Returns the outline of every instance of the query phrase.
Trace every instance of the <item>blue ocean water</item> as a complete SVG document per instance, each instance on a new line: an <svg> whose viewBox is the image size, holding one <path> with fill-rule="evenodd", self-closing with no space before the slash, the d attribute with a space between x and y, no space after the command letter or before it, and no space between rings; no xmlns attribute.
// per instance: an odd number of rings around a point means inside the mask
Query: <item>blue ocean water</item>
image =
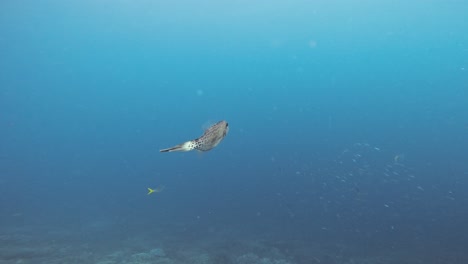
<svg viewBox="0 0 468 264"><path fill-rule="evenodd" d="M468 263L468 159L468 19L468 2L455 0L443 1L172 1L90 1L25 1L0 2L0 263L200 263L233 264L444 263ZM200 136L206 128L220 120L229 121L230 132L218 147L208 152L160 153L159 150ZM165 187L162 192L147 195L147 188Z"/></svg>

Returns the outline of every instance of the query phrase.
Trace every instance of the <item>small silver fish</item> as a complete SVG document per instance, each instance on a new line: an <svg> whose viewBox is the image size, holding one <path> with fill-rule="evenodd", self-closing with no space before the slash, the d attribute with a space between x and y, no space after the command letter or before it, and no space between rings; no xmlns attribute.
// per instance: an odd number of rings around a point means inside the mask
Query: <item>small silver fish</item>
<svg viewBox="0 0 468 264"><path fill-rule="evenodd" d="M160 152L188 151L195 150L204 151L208 151L212 149L218 145L224 138L227 134L229 130L228 123L224 120L218 122L205 130L204 134L200 137L196 139L188 141L178 145L168 148L160 150Z"/></svg>

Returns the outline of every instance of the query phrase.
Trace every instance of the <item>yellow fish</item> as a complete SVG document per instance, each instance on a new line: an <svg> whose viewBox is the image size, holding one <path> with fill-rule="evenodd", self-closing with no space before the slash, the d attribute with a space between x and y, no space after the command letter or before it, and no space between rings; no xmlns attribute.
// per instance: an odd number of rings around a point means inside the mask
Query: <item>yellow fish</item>
<svg viewBox="0 0 468 264"><path fill-rule="evenodd" d="M163 186L158 186L158 187L154 189L150 188L146 188L148 189L148 191L147 195L149 195L153 193L158 193L164 190L165 186L161 185Z"/></svg>
<svg viewBox="0 0 468 264"><path fill-rule="evenodd" d="M218 145L222 141L229 131L229 127L227 122L223 120L218 122L207 129L205 131L203 135L196 139L188 141L178 145L168 148L160 150L160 152L188 151L195 150L204 151L208 151L212 149Z"/></svg>

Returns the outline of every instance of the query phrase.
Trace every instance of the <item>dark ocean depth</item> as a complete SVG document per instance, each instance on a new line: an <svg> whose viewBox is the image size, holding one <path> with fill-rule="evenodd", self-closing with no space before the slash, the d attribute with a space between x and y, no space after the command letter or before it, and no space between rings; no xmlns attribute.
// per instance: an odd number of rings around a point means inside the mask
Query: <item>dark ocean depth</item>
<svg viewBox="0 0 468 264"><path fill-rule="evenodd" d="M371 1L344 0L236 1L69 0L5 0L0 3L0 264L183 264L468 264L468 72L468 2L459 0ZM229 132L222 142L210 151L159 153L163 149L201 136L206 129L222 119L229 123ZM157 191L148 195L148 187Z"/></svg>

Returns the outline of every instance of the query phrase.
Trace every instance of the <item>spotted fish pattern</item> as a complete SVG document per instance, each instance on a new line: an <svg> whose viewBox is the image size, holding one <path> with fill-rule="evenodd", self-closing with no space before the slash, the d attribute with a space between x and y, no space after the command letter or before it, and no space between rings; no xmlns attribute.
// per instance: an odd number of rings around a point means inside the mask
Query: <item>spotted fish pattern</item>
<svg viewBox="0 0 468 264"><path fill-rule="evenodd" d="M218 122L207 129L205 131L203 135L196 139L188 141L178 145L168 148L160 150L160 152L191 151L191 150L208 151L212 149L218 145L224 138L227 134L229 130L229 126L227 122L223 120Z"/></svg>

